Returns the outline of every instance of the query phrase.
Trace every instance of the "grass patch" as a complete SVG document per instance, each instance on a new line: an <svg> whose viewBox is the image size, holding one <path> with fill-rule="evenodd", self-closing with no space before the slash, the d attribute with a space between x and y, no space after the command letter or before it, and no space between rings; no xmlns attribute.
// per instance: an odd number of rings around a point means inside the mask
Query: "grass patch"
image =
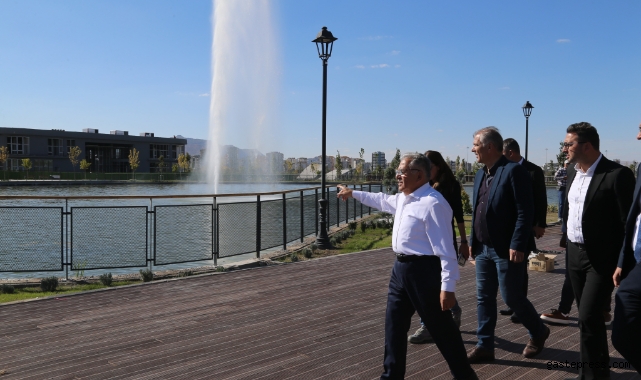
<svg viewBox="0 0 641 380"><path fill-rule="evenodd" d="M15 288L13 293L9 294L0 294L0 303L40 298L44 297L68 294L104 288L108 287L98 283L96 284L61 285L60 284L57 291L43 291L38 287ZM134 284L140 281L117 281L112 283L110 287Z"/></svg>
<svg viewBox="0 0 641 380"><path fill-rule="evenodd" d="M364 231L357 230L354 236L350 237L338 244L338 247L341 254L362 251L382 248L391 247L392 245L392 230L379 228L373 229L369 228Z"/></svg>

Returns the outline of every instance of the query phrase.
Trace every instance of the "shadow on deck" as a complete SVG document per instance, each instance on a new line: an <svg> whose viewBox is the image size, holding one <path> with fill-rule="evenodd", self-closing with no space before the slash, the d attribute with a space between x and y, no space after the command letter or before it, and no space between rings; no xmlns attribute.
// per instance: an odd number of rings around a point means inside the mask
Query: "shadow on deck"
<svg viewBox="0 0 641 380"><path fill-rule="evenodd" d="M394 256L390 248L270 267L168 281L64 297L1 306L0 369L6 371L3 379L293 379L377 379L382 371L384 324L387 284ZM520 354L528 339L526 329L504 317L498 317L496 359L493 364L473 366L481 379L560 379L578 375L575 369L548 369L548 362L579 361L577 323L561 327L554 326L545 350L535 359L524 359ZM529 298L540 313L557 306L564 277L564 256L558 255L556 271L548 273L530 272ZM449 371L434 344L409 345L407 379L451 379ZM467 349L475 345L476 313L474 267L466 264L456 293L463 310L461 331ZM559 227L552 227L538 243L540 249L558 250ZM614 379L638 378L633 370L612 369ZM611 347L612 362L623 362L622 357ZM418 327L418 317L414 315L411 333ZM576 322L576 307L571 315Z"/></svg>

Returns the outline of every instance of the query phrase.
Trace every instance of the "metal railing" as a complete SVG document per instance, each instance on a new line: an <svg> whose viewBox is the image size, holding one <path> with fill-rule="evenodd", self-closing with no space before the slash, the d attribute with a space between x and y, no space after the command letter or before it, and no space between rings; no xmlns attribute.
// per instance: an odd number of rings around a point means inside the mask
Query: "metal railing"
<svg viewBox="0 0 641 380"><path fill-rule="evenodd" d="M143 196L0 196L0 207L0 272L35 272L85 270L142 267L213 260L215 266L219 258L254 253L258 259L265 250L281 247L286 250L287 245L318 233L319 224L318 207L320 187L303 189L249 194L179 195ZM336 200L336 188L328 188L326 196L329 200L328 227L340 225L372 213L372 209L353 199L346 202ZM350 185L354 189L378 192L382 191L381 185ZM15 206L22 202L28 202L26 206Z"/></svg>

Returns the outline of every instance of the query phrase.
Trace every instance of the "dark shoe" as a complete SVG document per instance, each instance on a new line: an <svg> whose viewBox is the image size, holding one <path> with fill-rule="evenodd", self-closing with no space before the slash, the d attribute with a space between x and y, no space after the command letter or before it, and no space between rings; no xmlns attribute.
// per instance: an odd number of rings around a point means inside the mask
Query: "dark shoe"
<svg viewBox="0 0 641 380"><path fill-rule="evenodd" d="M511 315L513 314L513 310L510 308L507 309L499 310L499 313L502 315L507 315L505 316Z"/></svg>
<svg viewBox="0 0 641 380"><path fill-rule="evenodd" d="M545 329L542 336L536 339L530 339L523 352L523 356L527 358L531 358L537 355L541 352L544 347L545 341L549 337L550 333L550 329L544 325Z"/></svg>
<svg viewBox="0 0 641 380"><path fill-rule="evenodd" d="M510 318L511 322L516 323L521 323L519 319L516 314L512 314Z"/></svg>
<svg viewBox="0 0 641 380"><path fill-rule="evenodd" d="M482 348L476 345L468 354L468 360L470 364L474 364L484 362L495 361L494 351Z"/></svg>
<svg viewBox="0 0 641 380"><path fill-rule="evenodd" d="M540 318L544 321L549 323L562 324L566 324L566 325L570 323L569 314L564 314L558 310L553 308L551 313L548 313L542 314Z"/></svg>

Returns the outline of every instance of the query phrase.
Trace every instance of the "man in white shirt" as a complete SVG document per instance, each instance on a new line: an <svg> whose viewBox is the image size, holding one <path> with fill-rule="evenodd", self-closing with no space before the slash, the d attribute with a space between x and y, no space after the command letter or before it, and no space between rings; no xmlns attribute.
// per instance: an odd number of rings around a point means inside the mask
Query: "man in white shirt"
<svg viewBox="0 0 641 380"><path fill-rule="evenodd" d="M626 217L630 209L634 187L634 175L630 169L608 159L599 152L599 136L596 128L585 121L568 126L563 149L570 163L568 169L567 193L563 215L567 228L567 245L568 259L567 268L579 311L580 347L580 362L591 364L579 369L579 379L610 379L609 353L603 307L610 297L614 286L612 280L625 234Z"/></svg>
<svg viewBox="0 0 641 380"><path fill-rule="evenodd" d="M626 233L617 268L613 276L614 285L619 287L615 297L615 315L612 327L612 344L635 369L641 375L641 356L638 351L638 347L641 340L641 205L641 163L637 168L637 181L633 199L633 203L627 218L625 229ZM641 141L641 123L636 139Z"/></svg>
<svg viewBox="0 0 641 380"><path fill-rule="evenodd" d="M455 303L455 288L459 273L451 228L452 210L441 194L429 185L431 166L429 159L421 154L403 156L396 174L400 193L393 195L355 191L341 185L338 197L344 200L352 197L364 204L395 215L392 239L392 246L397 258L393 268L389 285L385 325L385 343L384 372L380 379L403 379L405 374L407 346L406 339L413 313L417 311L449 366L454 379L478 379L467 360L462 338L449 310Z"/></svg>

